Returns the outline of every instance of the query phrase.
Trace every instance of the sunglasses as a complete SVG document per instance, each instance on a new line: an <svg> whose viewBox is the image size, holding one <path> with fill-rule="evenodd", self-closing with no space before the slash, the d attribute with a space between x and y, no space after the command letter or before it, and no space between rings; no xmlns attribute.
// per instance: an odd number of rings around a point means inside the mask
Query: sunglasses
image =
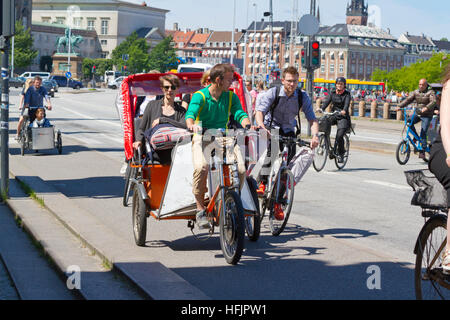
<svg viewBox="0 0 450 320"><path fill-rule="evenodd" d="M164 86L162 87L166 90L173 89L171 90L176 90L177 88L177 87L173 85L171 86Z"/></svg>

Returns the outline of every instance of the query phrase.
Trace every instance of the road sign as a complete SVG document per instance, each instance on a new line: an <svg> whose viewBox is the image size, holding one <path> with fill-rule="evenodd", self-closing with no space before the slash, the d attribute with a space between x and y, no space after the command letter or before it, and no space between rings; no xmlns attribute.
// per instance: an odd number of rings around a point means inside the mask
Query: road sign
<svg viewBox="0 0 450 320"><path fill-rule="evenodd" d="M66 72L65 75L67 78L71 78L72 76L71 72Z"/></svg>
<svg viewBox="0 0 450 320"><path fill-rule="evenodd" d="M123 54L122 57L123 61L128 61L129 58L129 54Z"/></svg>
<svg viewBox="0 0 450 320"><path fill-rule="evenodd" d="M320 24L318 20L315 16L308 14L304 15L304 17L303 15L298 24L298 28L301 33L308 36L312 36L316 35L319 30L319 26Z"/></svg>

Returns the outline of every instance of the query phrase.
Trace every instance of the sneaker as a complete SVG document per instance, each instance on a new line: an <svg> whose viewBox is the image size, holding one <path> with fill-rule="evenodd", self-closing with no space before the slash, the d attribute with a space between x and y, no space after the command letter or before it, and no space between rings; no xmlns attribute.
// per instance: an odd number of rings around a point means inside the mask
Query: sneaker
<svg viewBox="0 0 450 320"><path fill-rule="evenodd" d="M281 204L276 203L274 206L274 215L275 219L280 221L284 220L284 214L283 210L281 206Z"/></svg>
<svg viewBox="0 0 450 320"><path fill-rule="evenodd" d="M208 229L210 228L210 224L207 217L206 212L205 210L200 210L202 211L197 212L196 217L196 222L200 230L201 229Z"/></svg>
<svg viewBox="0 0 450 320"><path fill-rule="evenodd" d="M425 160L425 153L424 152L420 152L419 154L419 158L423 160L424 158Z"/></svg>
<svg viewBox="0 0 450 320"><path fill-rule="evenodd" d="M264 195L266 187L264 183L262 181L259 185L258 189L257 190L257 194L260 195Z"/></svg>
<svg viewBox="0 0 450 320"><path fill-rule="evenodd" d="M344 163L344 156L339 155L338 157L337 155L337 159L338 163Z"/></svg>

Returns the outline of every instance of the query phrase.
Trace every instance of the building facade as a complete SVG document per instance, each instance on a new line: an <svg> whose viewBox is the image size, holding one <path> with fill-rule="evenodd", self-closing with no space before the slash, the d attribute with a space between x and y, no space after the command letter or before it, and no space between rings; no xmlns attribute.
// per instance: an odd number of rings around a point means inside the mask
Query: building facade
<svg viewBox="0 0 450 320"><path fill-rule="evenodd" d="M420 36L411 35L407 32L400 36L398 40L405 48L404 65L408 66L417 62L420 60L429 60L433 54L433 52L437 51L438 49L431 38L423 34Z"/></svg>
<svg viewBox="0 0 450 320"><path fill-rule="evenodd" d="M134 31L140 31L150 42L150 44L153 48L158 42L164 38L165 22L165 17L168 10L156 8L145 5L138 5L124 1L112 0L80 0L76 2L68 0L34 0L33 5L32 22L65 25L71 24L76 29L96 32L101 46L100 57L107 58L111 58L111 52ZM68 6L76 4L80 9L78 13L72 17L73 21L68 21L69 17L67 10Z"/></svg>

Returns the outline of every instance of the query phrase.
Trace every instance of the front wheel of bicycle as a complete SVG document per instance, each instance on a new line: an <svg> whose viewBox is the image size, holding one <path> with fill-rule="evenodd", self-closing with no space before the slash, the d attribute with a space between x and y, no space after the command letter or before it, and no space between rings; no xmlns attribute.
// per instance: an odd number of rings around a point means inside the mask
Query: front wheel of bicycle
<svg viewBox="0 0 450 320"><path fill-rule="evenodd" d="M131 180L135 178L136 178L136 168L130 166L130 163L128 163L124 179L125 179L125 183L123 197L122 202L124 207L128 207L129 198L133 191L133 184Z"/></svg>
<svg viewBox="0 0 450 320"><path fill-rule="evenodd" d="M272 235L277 236L284 230L288 221L292 207L293 202L294 198L294 177L291 171L286 168L281 171L279 180L275 182L272 193L271 206L269 214L269 222ZM279 187L277 186L279 181ZM276 194L278 189L278 195Z"/></svg>
<svg viewBox="0 0 450 320"><path fill-rule="evenodd" d="M419 236L416 250L415 279L415 287L416 299L420 300L439 299L445 300L450 299L450 276L443 273L442 264L442 255L445 249L447 230L446 231L447 219L444 215L438 215L429 219L423 228Z"/></svg>
<svg viewBox="0 0 450 320"><path fill-rule="evenodd" d="M319 137L319 144L315 151L313 163L313 166L316 171L319 172L323 169L327 160L329 150L328 147L328 143L326 137L326 135L322 133Z"/></svg>
<svg viewBox="0 0 450 320"><path fill-rule="evenodd" d="M343 138L344 138L344 144L345 152L343 158L343 162L340 163L338 160L338 157L335 157L335 161L336 167L340 170L341 170L345 167L349 157L350 142L348 134L345 134Z"/></svg>
<svg viewBox="0 0 450 320"><path fill-rule="evenodd" d="M396 156L397 162L401 165L405 165L408 161L410 157L411 149L408 141L406 140L402 140L398 145L396 151Z"/></svg>
<svg viewBox="0 0 450 320"><path fill-rule="evenodd" d="M240 197L236 192L229 190L226 194L223 204L225 209L225 214L220 213L220 221L219 225L220 233L220 240L221 248L227 263L234 265L238 263L242 254L244 246L245 227L243 206Z"/></svg>
<svg viewBox="0 0 450 320"><path fill-rule="evenodd" d="M245 215L245 225L247 233L249 240L254 242L258 240L260 235L261 223L260 206L257 191L257 184L255 180L251 177L247 177L247 183L250 190L250 193L254 203L256 211L253 215Z"/></svg>

